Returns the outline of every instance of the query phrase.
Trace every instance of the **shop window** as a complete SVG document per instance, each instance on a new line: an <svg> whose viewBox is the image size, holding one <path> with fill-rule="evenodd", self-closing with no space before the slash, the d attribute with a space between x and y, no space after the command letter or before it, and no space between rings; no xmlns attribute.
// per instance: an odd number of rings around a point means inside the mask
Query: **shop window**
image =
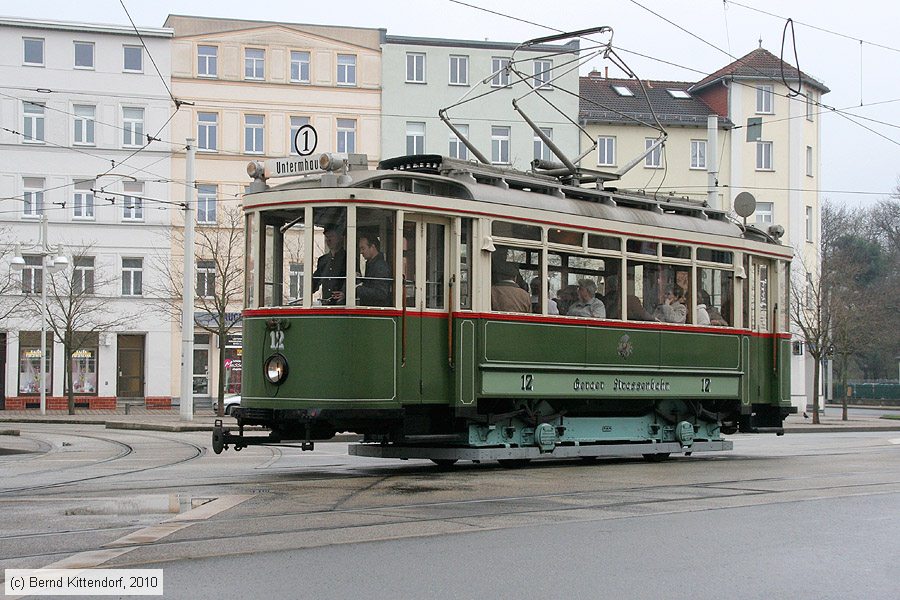
<svg viewBox="0 0 900 600"><path fill-rule="evenodd" d="M76 333L75 337L80 347L71 354L70 366L72 375L72 387L75 394L84 395L96 395L98 387L98 365L99 339L97 333ZM64 384L68 390L68 379Z"/></svg>
<svg viewBox="0 0 900 600"><path fill-rule="evenodd" d="M40 332L20 332L19 337L19 385L18 390L20 395L36 395L40 393L41 348ZM47 359L45 364L46 380L45 390L48 395L52 390L52 352L53 336L48 331L46 344L47 352Z"/></svg>

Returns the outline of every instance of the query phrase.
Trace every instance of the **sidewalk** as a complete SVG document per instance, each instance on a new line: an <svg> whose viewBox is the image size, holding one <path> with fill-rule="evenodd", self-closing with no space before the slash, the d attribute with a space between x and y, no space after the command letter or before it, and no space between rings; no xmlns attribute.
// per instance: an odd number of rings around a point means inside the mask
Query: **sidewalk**
<svg viewBox="0 0 900 600"><path fill-rule="evenodd" d="M211 409L196 409L192 420L182 420L178 409L160 410L150 410L143 408L130 408L127 415L125 409L109 410L99 410L77 409L75 415L69 415L64 411L48 411L46 415L41 415L39 410L0 411L0 423L27 423L88 424L104 425L109 429L133 429L177 432L186 431L212 431L216 417ZM785 433L877 431L900 431L900 419L881 418L882 413L876 409L871 411L871 415L851 415L848 421L842 421L840 407L828 407L824 414L820 414L820 425L813 425L811 413L807 419L801 414L788 416L784 423ZM231 417L226 416L221 418L226 428L236 428L236 421Z"/></svg>

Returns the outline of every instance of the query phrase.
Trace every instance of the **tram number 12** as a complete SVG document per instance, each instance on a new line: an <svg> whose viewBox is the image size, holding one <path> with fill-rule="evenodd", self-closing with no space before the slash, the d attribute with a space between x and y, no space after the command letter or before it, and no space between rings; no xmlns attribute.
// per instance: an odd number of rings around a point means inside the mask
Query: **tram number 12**
<svg viewBox="0 0 900 600"><path fill-rule="evenodd" d="M521 377L522 384L521 385L521 389L524 391L534 391L533 382L534 384L534 378L532 374L523 374Z"/></svg>
<svg viewBox="0 0 900 600"><path fill-rule="evenodd" d="M276 350L284 350L284 340L285 336L283 331L279 330L275 330L270 332L271 344L271 349Z"/></svg>
<svg viewBox="0 0 900 600"><path fill-rule="evenodd" d="M711 380L710 378L701 378L701 392L704 393L708 393L710 392Z"/></svg>

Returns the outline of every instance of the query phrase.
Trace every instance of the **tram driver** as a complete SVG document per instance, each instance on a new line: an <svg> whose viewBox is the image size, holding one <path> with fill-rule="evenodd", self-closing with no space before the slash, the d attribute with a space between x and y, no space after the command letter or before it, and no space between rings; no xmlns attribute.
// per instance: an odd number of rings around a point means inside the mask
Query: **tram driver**
<svg viewBox="0 0 900 600"><path fill-rule="evenodd" d="M324 238L328 251L317 259L317 265L313 274L312 289L313 294L321 287L322 291L321 303L325 305L343 305L345 301L346 261L346 251L344 241L344 232L340 227L333 225L325 227Z"/></svg>
<svg viewBox="0 0 900 600"><path fill-rule="evenodd" d="M377 236L363 233L358 238L358 252L365 260L365 275L358 275L357 294L357 303L361 306L389 306L393 304L391 291L392 287L392 278L391 269L380 250L381 243Z"/></svg>

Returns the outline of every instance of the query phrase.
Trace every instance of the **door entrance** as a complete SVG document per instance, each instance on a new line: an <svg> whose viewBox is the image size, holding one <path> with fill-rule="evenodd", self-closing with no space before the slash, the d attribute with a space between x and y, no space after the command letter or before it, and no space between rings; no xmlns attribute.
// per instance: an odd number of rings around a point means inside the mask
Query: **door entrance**
<svg viewBox="0 0 900 600"><path fill-rule="evenodd" d="M426 402L445 398L451 383L448 364L449 274L449 220L423 215L405 215L403 226L403 300L405 307L405 367L408 371L403 379L405 385L404 397Z"/></svg>
<svg viewBox="0 0 900 600"><path fill-rule="evenodd" d="M117 381L117 397L122 398L144 398L144 335L117 335L117 342L118 347L117 356L118 374Z"/></svg>

